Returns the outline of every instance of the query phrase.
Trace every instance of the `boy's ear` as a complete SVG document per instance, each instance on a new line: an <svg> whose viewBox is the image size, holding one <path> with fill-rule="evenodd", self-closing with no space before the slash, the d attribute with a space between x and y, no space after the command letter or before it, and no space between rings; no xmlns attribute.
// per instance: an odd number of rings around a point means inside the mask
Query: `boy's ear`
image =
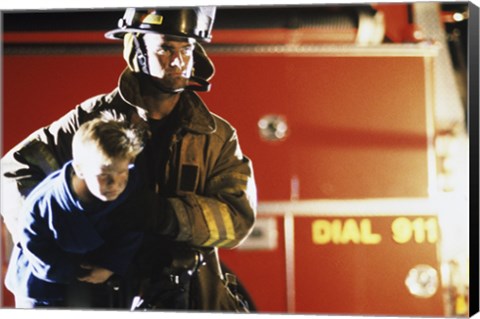
<svg viewBox="0 0 480 319"><path fill-rule="evenodd" d="M83 179L84 177L81 167L78 163L74 162L72 162L72 166L75 174L78 178Z"/></svg>

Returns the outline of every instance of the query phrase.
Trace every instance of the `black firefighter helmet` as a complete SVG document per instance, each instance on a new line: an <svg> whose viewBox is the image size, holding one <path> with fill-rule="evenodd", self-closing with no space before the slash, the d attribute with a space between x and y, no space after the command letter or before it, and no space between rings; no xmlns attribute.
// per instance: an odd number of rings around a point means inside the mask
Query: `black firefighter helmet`
<svg viewBox="0 0 480 319"><path fill-rule="evenodd" d="M118 28L107 32L104 36L109 39L114 39L123 40L125 35L129 33L137 35L141 35L147 33L152 33L179 37L194 38L197 42L194 52L194 69L192 77L190 79L191 84L186 88L201 91L208 91L210 88L209 80L214 76L214 66L200 43L207 43L211 41L212 36L211 34L215 17L216 7L207 6L205 7L195 7L171 9L169 8L127 8L123 16L118 22ZM132 48L132 52L127 52L124 56L131 68L132 66L132 59L142 58L146 53L141 42L135 41ZM144 66L143 72L148 74L148 66Z"/></svg>

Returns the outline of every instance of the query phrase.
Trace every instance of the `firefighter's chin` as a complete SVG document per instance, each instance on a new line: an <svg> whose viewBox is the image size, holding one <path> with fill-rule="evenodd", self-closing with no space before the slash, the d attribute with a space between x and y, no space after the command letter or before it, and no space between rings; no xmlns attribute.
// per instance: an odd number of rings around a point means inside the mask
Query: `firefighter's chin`
<svg viewBox="0 0 480 319"><path fill-rule="evenodd" d="M168 93L174 94L179 93L184 91L188 84L188 78L182 77L176 77L169 80L162 79L151 76L151 79L154 86L155 87L161 91Z"/></svg>

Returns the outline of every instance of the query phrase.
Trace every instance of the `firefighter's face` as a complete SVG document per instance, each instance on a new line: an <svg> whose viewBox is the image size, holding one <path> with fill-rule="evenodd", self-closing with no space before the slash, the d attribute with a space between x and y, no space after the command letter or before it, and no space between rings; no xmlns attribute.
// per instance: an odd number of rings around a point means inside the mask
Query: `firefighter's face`
<svg viewBox="0 0 480 319"><path fill-rule="evenodd" d="M175 38L157 34L145 34L143 39L145 44L150 74L155 82L164 88L173 91L181 90L185 88L192 73L193 62L193 53L195 46L195 40L190 38Z"/></svg>
<svg viewBox="0 0 480 319"><path fill-rule="evenodd" d="M125 190L129 176L129 169L131 165L131 161L128 159L114 159L107 161L103 156L96 154L90 154L87 159L83 159L81 163L77 165L75 171L78 176L83 179L91 195L103 201L113 201Z"/></svg>

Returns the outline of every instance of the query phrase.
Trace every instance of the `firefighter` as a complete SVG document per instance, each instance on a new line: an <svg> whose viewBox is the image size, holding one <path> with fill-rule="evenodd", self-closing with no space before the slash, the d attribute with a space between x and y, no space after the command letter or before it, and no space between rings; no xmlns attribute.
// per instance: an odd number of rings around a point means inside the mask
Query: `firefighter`
<svg viewBox="0 0 480 319"><path fill-rule="evenodd" d="M201 44L211 40L211 33L216 11L215 7L192 7L175 9L127 9L117 28L106 33L106 38L123 40L123 56L128 65L120 76L118 85L111 93L98 95L85 101L52 124L38 130L7 153L2 159L2 214L15 244L18 240L16 233L17 205L44 177L71 159L71 141L73 134L81 124L99 116L102 111L117 112L133 123L146 126L150 133L143 152L137 157L136 164L145 180L145 187L131 196L114 215L113 224L127 231L143 231L145 235L143 244L134 260L131 271L127 277L110 284L122 299L113 304L131 308L248 311L241 299L230 287L235 281L234 277L222 274L217 248L233 248L240 244L252 230L256 215L256 190L251 161L241 151L235 129L226 121L210 111L195 91L208 91L215 68Z"/></svg>

